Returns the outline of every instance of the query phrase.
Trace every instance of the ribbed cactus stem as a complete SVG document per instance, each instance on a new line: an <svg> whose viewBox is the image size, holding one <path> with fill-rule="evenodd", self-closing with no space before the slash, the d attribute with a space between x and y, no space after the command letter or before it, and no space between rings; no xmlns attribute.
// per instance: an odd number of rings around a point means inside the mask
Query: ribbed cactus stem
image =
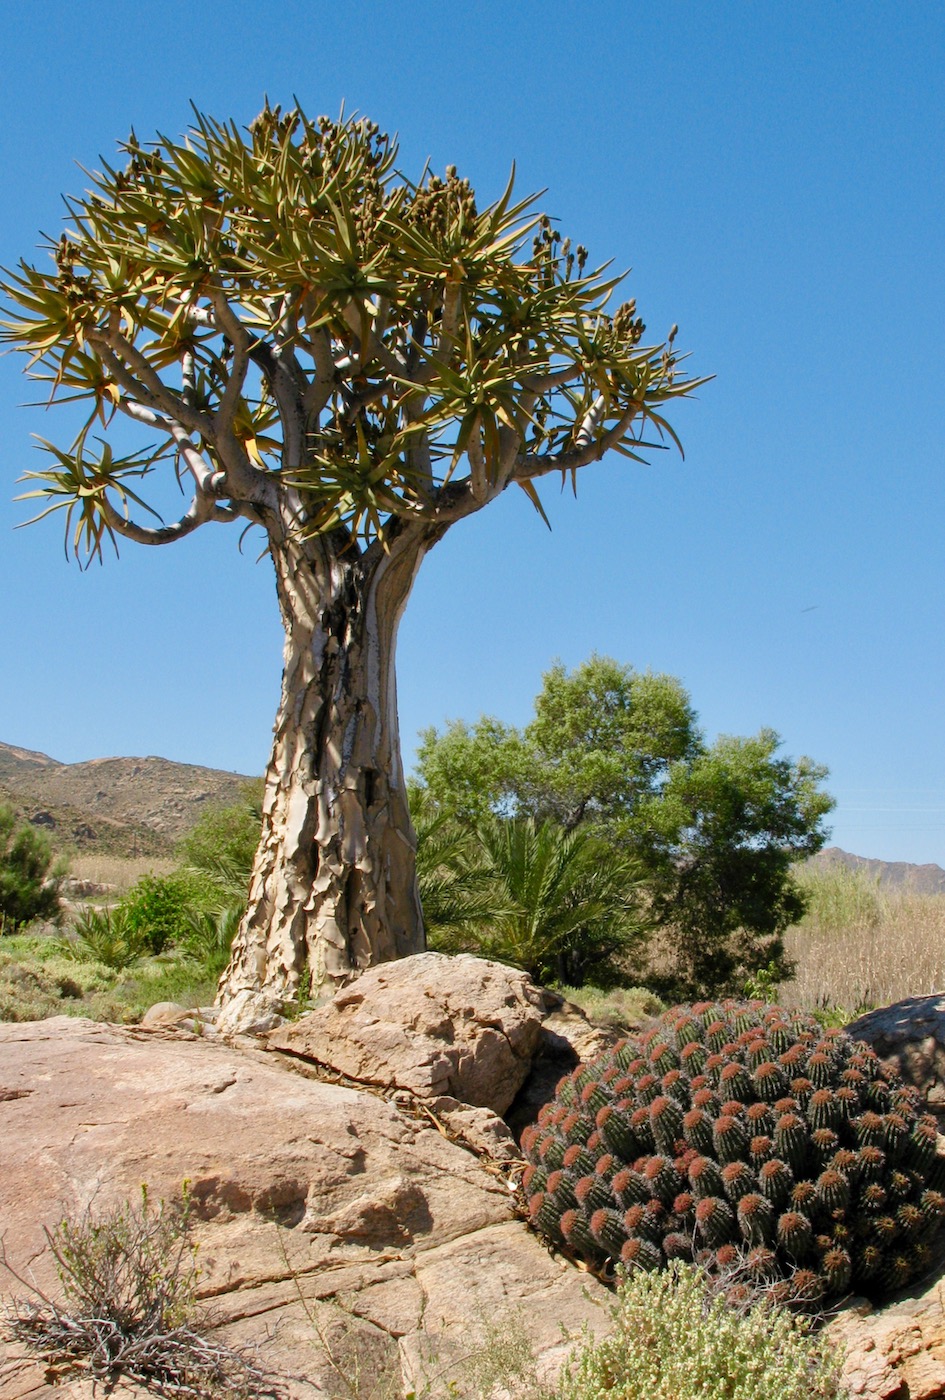
<svg viewBox="0 0 945 1400"><path fill-rule="evenodd" d="M596 1241L604 1248L609 1255L619 1258L627 1237L622 1218L618 1213L609 1209L598 1209L590 1217L589 1228Z"/></svg>
<svg viewBox="0 0 945 1400"><path fill-rule="evenodd" d="M667 1262L675 1259L686 1262L692 1260L692 1245L690 1236L679 1232L671 1232L664 1237L662 1244L662 1249Z"/></svg>
<svg viewBox="0 0 945 1400"><path fill-rule="evenodd" d="M796 1211L789 1211L782 1214L777 1221L777 1238L779 1244L793 1260L802 1260L810 1254L813 1242L813 1231L809 1219Z"/></svg>
<svg viewBox="0 0 945 1400"><path fill-rule="evenodd" d="M761 1194L777 1209L784 1207L791 1201L795 1208L800 1208L792 1199L795 1183L794 1176L789 1165L780 1158L773 1158L762 1165L758 1173L758 1184ZM811 1191L809 1198L809 1203L813 1202L815 1192Z"/></svg>
<svg viewBox="0 0 945 1400"><path fill-rule="evenodd" d="M725 1065L721 1070L719 1076L719 1091L726 1098L744 1102L752 1097L752 1079L744 1065L736 1060Z"/></svg>
<svg viewBox="0 0 945 1400"><path fill-rule="evenodd" d="M726 1197L731 1203L736 1204L744 1196L755 1190L757 1183L755 1174L750 1166L744 1162L739 1161L726 1164L721 1173L723 1190Z"/></svg>
<svg viewBox="0 0 945 1400"><path fill-rule="evenodd" d="M849 1203L851 1194L849 1181L845 1175L831 1167L827 1167L818 1177L816 1183L817 1193L825 1208L830 1212L844 1210Z"/></svg>
<svg viewBox="0 0 945 1400"><path fill-rule="evenodd" d="M641 1145L629 1122L626 1114L611 1106L606 1106L599 1111L595 1120L602 1139L609 1152L626 1161L633 1160L638 1154L638 1149Z"/></svg>
<svg viewBox="0 0 945 1400"><path fill-rule="evenodd" d="M574 1189L575 1181L571 1174L563 1170L556 1170L548 1175L546 1187L546 1191L555 1201L560 1212L577 1207L578 1203Z"/></svg>
<svg viewBox="0 0 945 1400"><path fill-rule="evenodd" d="M586 1214L604 1208L614 1208L616 1203L612 1190L605 1179L595 1173L578 1179L573 1190L578 1204Z"/></svg>
<svg viewBox="0 0 945 1400"><path fill-rule="evenodd" d="M742 1197L737 1206L737 1221L742 1238L750 1245L754 1246L772 1243L775 1232L775 1218L773 1209L769 1201L763 1196L757 1193L749 1193Z"/></svg>
<svg viewBox="0 0 945 1400"><path fill-rule="evenodd" d="M731 1238L736 1223L734 1213L729 1205L723 1198L713 1196L705 1198L699 1201L696 1207L696 1228L709 1247L715 1249Z"/></svg>
<svg viewBox="0 0 945 1400"><path fill-rule="evenodd" d="M725 1163L744 1158L748 1149L749 1141L747 1130L739 1119L725 1114L717 1119L713 1131L713 1142L719 1162Z"/></svg>
<svg viewBox="0 0 945 1400"><path fill-rule="evenodd" d="M683 1113L678 1103L672 1098L659 1094L650 1105L650 1122L655 1143L660 1152L671 1152L677 1139L682 1136L683 1120Z"/></svg>
<svg viewBox="0 0 945 1400"><path fill-rule="evenodd" d="M568 1210L562 1214L560 1222L561 1235L566 1243L572 1250L585 1254L593 1254L596 1250L596 1242L590 1230L589 1224L581 1212L577 1210Z"/></svg>
<svg viewBox="0 0 945 1400"><path fill-rule="evenodd" d="M658 1155L649 1159L644 1168L642 1174L652 1196L664 1204L669 1205L682 1188L684 1183L672 1160L666 1157Z"/></svg>
<svg viewBox="0 0 945 1400"><path fill-rule="evenodd" d="M769 1060L762 1063L756 1068L752 1076L753 1088L759 1099L767 1103L773 1104L788 1093L790 1086L790 1080L780 1065Z"/></svg>
<svg viewBox="0 0 945 1400"><path fill-rule="evenodd" d="M632 1273L634 1270L651 1271L661 1268L663 1262L662 1252L650 1241L637 1238L632 1238L627 1240L621 1250L620 1259L623 1266Z"/></svg>
<svg viewBox="0 0 945 1400"><path fill-rule="evenodd" d="M615 1174L611 1182L611 1189L615 1197L626 1209L635 1204L643 1204L649 1199L650 1195L648 1184L643 1177L632 1168L625 1168Z"/></svg>
<svg viewBox="0 0 945 1400"><path fill-rule="evenodd" d="M819 1026L803 1013L753 1004L707 1003L668 1012L656 1027L630 1038L562 1080L557 1096L521 1138L528 1164L522 1178L530 1219L547 1238L596 1267L619 1258L627 1268L655 1268L672 1259L690 1259L721 1275L727 1296L749 1302L752 1288L763 1285L771 1299L807 1306L856 1288L899 1285L927 1270L934 1258L930 1241L945 1223L945 1157L938 1156L935 1120L921 1113L917 1094L883 1067L873 1052Z"/></svg>

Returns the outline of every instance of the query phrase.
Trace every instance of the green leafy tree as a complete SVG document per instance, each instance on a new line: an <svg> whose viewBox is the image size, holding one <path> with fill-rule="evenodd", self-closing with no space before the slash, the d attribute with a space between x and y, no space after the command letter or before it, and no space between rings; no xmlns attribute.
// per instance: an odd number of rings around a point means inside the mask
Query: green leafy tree
<svg viewBox="0 0 945 1400"><path fill-rule="evenodd" d="M737 989L747 975L771 972L783 979L791 972L784 953L783 933L805 913L804 889L790 876L793 863L820 850L827 836L822 824L834 801L820 786L828 770L804 757L794 761L779 754L780 740L775 731L765 729L751 738L723 736L689 762L674 764L659 799L649 799L631 820L635 849L642 850L652 873L655 917L673 931L671 964L667 973L668 989L678 996L695 996L704 988Z"/></svg>
<svg viewBox="0 0 945 1400"><path fill-rule="evenodd" d="M739 989L745 977L765 970L786 973L782 933L803 913L805 896L791 874L792 863L819 850L827 836L822 822L834 803L821 787L827 770L805 758L795 761L780 754L778 736L768 729L751 738L722 737L707 746L685 689L672 676L641 674L608 658L595 656L569 673L560 664L549 671L535 703L535 719L521 731L486 717L472 727L456 720L442 732L426 730L418 754L418 775L431 807L464 819L480 819L483 812L526 815L556 821L563 831L589 828L608 843L612 858L626 852L645 870L651 916L663 990L676 996Z"/></svg>
<svg viewBox="0 0 945 1400"><path fill-rule="evenodd" d="M60 914L59 883L65 872L65 864L56 860L46 834L26 823L18 821L12 806L0 803L0 931L12 931L34 919L58 920Z"/></svg>
<svg viewBox="0 0 945 1400"><path fill-rule="evenodd" d="M631 667L595 654L570 674L559 662L544 675L542 689L535 701L535 718L522 732L484 715L473 727L460 720L451 722L442 734L432 727L422 732L417 761L419 777L439 807L472 820L490 812L552 818L569 829L589 819L609 826L633 813L643 798L660 790L674 761L690 759L698 750L700 740L690 699L679 681L665 674L638 673Z"/></svg>
<svg viewBox="0 0 945 1400"><path fill-rule="evenodd" d="M68 448L46 443L48 470L30 473L44 513L63 511L69 548L99 559L108 541L166 546L214 523L259 527L272 562L286 637L283 683L263 806L263 826L246 913L223 989L223 1023L235 1029L324 981L343 983L364 966L423 947L411 830L397 733L394 652L398 623L424 556L452 526L517 484L541 512L535 481L554 471L568 479L612 450L635 460L652 437L676 439L660 410L695 386L680 372L672 341L647 345L632 300L608 310L615 283L510 185L498 200L483 205L453 167L412 182L398 172L396 146L369 120L317 120L267 107L247 133L197 114L186 139L122 143L120 168L104 167L85 196L68 201L69 223L43 268L24 263L6 275L5 341L28 355L31 374L47 382L52 397L85 405L89 418ZM148 486L159 473L186 483L193 496L178 519L164 522ZM138 426L152 445L124 456L106 435L122 419Z"/></svg>

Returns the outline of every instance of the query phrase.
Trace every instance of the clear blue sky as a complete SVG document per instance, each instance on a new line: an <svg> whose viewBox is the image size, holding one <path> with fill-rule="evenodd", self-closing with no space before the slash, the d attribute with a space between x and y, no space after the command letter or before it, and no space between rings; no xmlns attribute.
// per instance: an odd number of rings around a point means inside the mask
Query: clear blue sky
<svg viewBox="0 0 945 1400"><path fill-rule="evenodd" d="M454 162L486 196L499 192L514 158L522 191L547 187L545 204L596 259L634 267L629 287L657 338L676 321L693 370L718 377L674 415L687 458L662 453L644 470L615 457L580 473L578 501L545 485L550 535L519 492L454 528L425 563L402 627L399 660L401 724L408 757L419 727L487 712L521 724L551 660L575 665L595 650L684 679L708 735L777 728L789 754L807 753L831 767L834 842L863 855L945 864L945 333L945 7L937 3L607 3L325 3L321 0L67 4L60 0L24 8L3 2L1 263L33 255L38 230L59 233L62 193L85 188L76 161L93 167L133 125L141 138L185 129L191 100L208 113L248 123L268 96L334 115L343 101L400 134L403 169ZM237 551L237 530L216 527L163 551L125 549L84 575L64 560L58 523L16 531L15 476L41 464L29 434L57 435L56 416L16 407L32 395L13 356L0 360L0 422L5 484L0 493L0 739L70 761L109 754L156 754L250 773L264 768L281 672L281 638L269 566Z"/></svg>

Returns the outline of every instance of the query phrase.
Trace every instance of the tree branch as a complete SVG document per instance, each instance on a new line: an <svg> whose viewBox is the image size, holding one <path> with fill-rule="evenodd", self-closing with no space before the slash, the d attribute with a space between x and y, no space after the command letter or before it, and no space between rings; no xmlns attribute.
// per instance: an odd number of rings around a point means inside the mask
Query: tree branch
<svg viewBox="0 0 945 1400"><path fill-rule="evenodd" d="M315 367L315 374L310 378L303 400L303 407L307 427L312 425L328 403L335 383L335 368L329 333L321 326L315 332L313 337L307 342Z"/></svg>
<svg viewBox="0 0 945 1400"><path fill-rule="evenodd" d="M579 372L579 368L576 362L543 376L527 376L523 378L522 385L524 389L534 394L536 399L541 396L562 387L573 379Z"/></svg>
<svg viewBox="0 0 945 1400"><path fill-rule="evenodd" d="M566 471L575 470L600 458L624 438L633 420L641 412L641 405L633 404L622 417L603 437L591 441L582 446L547 455L528 453L519 458L510 480L533 479L554 471Z"/></svg>
<svg viewBox="0 0 945 1400"><path fill-rule="evenodd" d="M114 329L98 329L88 333L87 340L104 358L117 382L133 397L168 414L189 429L208 437L212 436L211 422L206 416L188 405L182 396L176 393L165 384L146 359L121 333Z"/></svg>
<svg viewBox="0 0 945 1400"><path fill-rule="evenodd" d="M249 351L250 358L261 370L264 375L278 407L283 429L282 466L287 467L299 467L303 459L306 426L305 391L308 382L291 351L283 351L259 340Z"/></svg>
<svg viewBox="0 0 945 1400"><path fill-rule="evenodd" d="M187 536L204 524L213 521L229 523L237 519L240 513L236 508L223 506L217 501L205 493L198 491L194 496L185 514L173 524L159 527L144 527L119 513L104 494L100 497L100 509L105 522L114 533L140 544L159 545L173 542Z"/></svg>

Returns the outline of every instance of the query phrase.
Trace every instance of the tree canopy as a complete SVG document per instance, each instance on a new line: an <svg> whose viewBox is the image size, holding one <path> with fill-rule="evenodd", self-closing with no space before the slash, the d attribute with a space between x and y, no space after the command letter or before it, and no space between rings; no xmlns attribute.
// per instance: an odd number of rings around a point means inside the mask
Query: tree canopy
<svg viewBox="0 0 945 1400"><path fill-rule="evenodd" d="M647 347L633 300L607 310L616 282L528 200L514 200L511 179L501 198L481 208L469 183L452 167L414 182L398 173L396 144L367 119L319 120L267 106L247 134L198 113L185 139L141 143L134 133L119 147L126 163L93 176L89 194L66 200L70 225L50 246L52 268L23 263L2 282L9 302L2 339L30 355L30 374L48 384L51 402L82 401L89 417L71 448L42 443L54 460L46 472L27 473L46 509L65 509L69 545L92 556L120 535L147 544L168 543L211 521L258 520L277 492L291 501L290 519L305 533L339 531L350 549L368 545L404 521L450 521L475 509L514 480L541 509L532 481L550 470L571 473L611 449L631 456L676 435L658 409L694 386L680 371L671 340ZM151 524L142 482L162 463L192 485L191 504L175 522ZM89 440L96 422L107 432L116 414L126 415L157 435L157 444L125 456Z"/></svg>
<svg viewBox="0 0 945 1400"><path fill-rule="evenodd" d="M555 820L565 831L584 825L609 844L611 859L633 857L645 877L647 920L657 930L655 978L680 995L738 988L743 977L773 964L785 972L782 934L803 913L803 895L791 876L792 863L820 849L827 835L823 823L834 802L821 786L827 769L805 758L793 760L780 753L780 738L768 728L749 738L722 736L707 745L685 687L672 676L636 672L632 667L596 655L569 673L560 663L546 672L532 722L520 730L485 716L471 726L460 720L423 734L416 764L425 801L435 810L475 824L491 813L513 820L525 816Z"/></svg>

